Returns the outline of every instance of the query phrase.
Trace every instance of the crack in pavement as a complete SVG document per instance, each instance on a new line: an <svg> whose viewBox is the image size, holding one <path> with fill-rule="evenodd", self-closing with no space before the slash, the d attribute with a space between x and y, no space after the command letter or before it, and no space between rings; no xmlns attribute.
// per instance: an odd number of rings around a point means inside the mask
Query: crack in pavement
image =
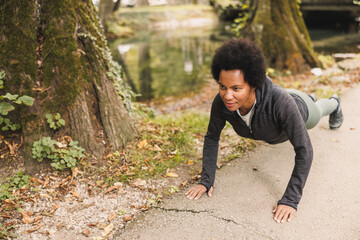
<svg viewBox="0 0 360 240"><path fill-rule="evenodd" d="M196 214L205 213L212 217L226 222L236 224L234 225L240 226L244 228L245 232L247 232L251 235L255 233L256 234L264 238L265 239L270 239L272 240L279 239L273 236L269 236L266 232L259 230L260 228L257 224L253 223L240 223L236 221L235 220L217 216L218 215L214 215L213 210L203 210L183 209L171 208L157 207L153 207L153 208L168 212L179 212L192 213Z"/></svg>
<svg viewBox="0 0 360 240"><path fill-rule="evenodd" d="M200 211L185 209L170 208L156 207L158 206L152 208L159 209L165 211L179 212L183 212L196 213L196 214L201 213L206 213L209 211L205 210Z"/></svg>

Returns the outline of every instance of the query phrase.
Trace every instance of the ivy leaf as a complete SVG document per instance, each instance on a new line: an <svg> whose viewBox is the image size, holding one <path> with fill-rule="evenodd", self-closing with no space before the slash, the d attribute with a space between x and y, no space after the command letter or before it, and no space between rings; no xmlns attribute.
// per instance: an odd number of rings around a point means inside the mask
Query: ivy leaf
<svg viewBox="0 0 360 240"><path fill-rule="evenodd" d="M9 93L6 93L6 95L3 95L3 98L7 99L12 101L17 99L18 95L17 94L13 95Z"/></svg>
<svg viewBox="0 0 360 240"><path fill-rule="evenodd" d="M0 115L0 126L4 121L4 120Z"/></svg>
<svg viewBox="0 0 360 240"><path fill-rule="evenodd" d="M14 107L9 103L5 102L1 102L0 105L0 114L3 115L7 115L8 113L9 112L15 109L15 107Z"/></svg>
<svg viewBox="0 0 360 240"><path fill-rule="evenodd" d="M5 76L5 71L0 71L0 79L3 79Z"/></svg>
<svg viewBox="0 0 360 240"><path fill-rule="evenodd" d="M24 104L28 106L32 106L34 101L34 98L30 97L26 95L24 95L18 98L18 100L19 100L24 103Z"/></svg>
<svg viewBox="0 0 360 240"><path fill-rule="evenodd" d="M55 117L56 120L60 120L61 116L58 112Z"/></svg>
<svg viewBox="0 0 360 240"><path fill-rule="evenodd" d="M59 123L61 126L65 126L65 120L64 119L60 119L59 122Z"/></svg>
<svg viewBox="0 0 360 240"><path fill-rule="evenodd" d="M52 119L52 115L48 113L48 114L45 115L45 118L48 119Z"/></svg>

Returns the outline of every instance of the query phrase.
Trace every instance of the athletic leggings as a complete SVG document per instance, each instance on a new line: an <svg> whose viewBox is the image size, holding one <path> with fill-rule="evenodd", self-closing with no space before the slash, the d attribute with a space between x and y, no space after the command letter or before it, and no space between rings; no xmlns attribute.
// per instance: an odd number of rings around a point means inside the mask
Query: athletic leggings
<svg viewBox="0 0 360 240"><path fill-rule="evenodd" d="M314 102L312 98L306 94L300 91L293 89L286 89L289 93L293 93L299 96L305 103L308 109L308 118L305 124L306 124L307 129L311 129L311 128L315 127L322 117L330 114L336 109L338 105L338 101L337 100L332 98L330 99L319 99L318 101Z"/></svg>

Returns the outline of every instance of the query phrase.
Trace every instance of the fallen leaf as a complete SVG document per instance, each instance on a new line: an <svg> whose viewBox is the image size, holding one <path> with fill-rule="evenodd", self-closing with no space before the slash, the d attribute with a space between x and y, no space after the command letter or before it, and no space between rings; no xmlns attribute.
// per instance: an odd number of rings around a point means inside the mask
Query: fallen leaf
<svg viewBox="0 0 360 240"><path fill-rule="evenodd" d="M44 185L45 188L49 183L50 181L50 178L46 176L45 179L45 181L43 185Z"/></svg>
<svg viewBox="0 0 360 240"><path fill-rule="evenodd" d="M25 212L20 213L22 214L23 220L22 221L26 224L33 223L33 219L28 216Z"/></svg>
<svg viewBox="0 0 360 240"><path fill-rule="evenodd" d="M16 205L16 203L10 199L6 199L3 201L5 204Z"/></svg>
<svg viewBox="0 0 360 240"><path fill-rule="evenodd" d="M80 196L79 193L78 193L74 191L71 192L74 197L78 198Z"/></svg>
<svg viewBox="0 0 360 240"><path fill-rule="evenodd" d="M57 202L52 208L50 212L50 214L53 214L60 206Z"/></svg>
<svg viewBox="0 0 360 240"><path fill-rule="evenodd" d="M168 177L170 177L177 178L179 175L177 173L173 172L169 172L165 175Z"/></svg>
<svg viewBox="0 0 360 240"><path fill-rule="evenodd" d="M35 182L37 182L43 185L44 185L44 182L42 180L35 178L31 178L28 180Z"/></svg>
<svg viewBox="0 0 360 240"><path fill-rule="evenodd" d="M349 129L351 130L355 130L355 128L353 127L351 128Z"/></svg>
<svg viewBox="0 0 360 240"><path fill-rule="evenodd" d="M188 181L186 180L184 181L180 184L181 187L184 188L188 183Z"/></svg>
<svg viewBox="0 0 360 240"><path fill-rule="evenodd" d="M39 224L34 227L34 228L24 231L24 233L28 234L38 230L45 224L43 222Z"/></svg>
<svg viewBox="0 0 360 240"><path fill-rule="evenodd" d="M108 199L116 199L117 197L117 195L113 194L114 195L110 195L109 194Z"/></svg>
<svg viewBox="0 0 360 240"><path fill-rule="evenodd" d="M135 187L141 186L145 186L146 184L146 180L142 180L141 178L137 178L133 183L133 185L137 186Z"/></svg>
<svg viewBox="0 0 360 240"><path fill-rule="evenodd" d="M141 149L145 148L148 144L147 140L145 139L141 141L140 141L137 146L138 146L139 149Z"/></svg>
<svg viewBox="0 0 360 240"><path fill-rule="evenodd" d="M67 226L63 223L61 223L56 226L56 227L59 232L63 227Z"/></svg>
<svg viewBox="0 0 360 240"><path fill-rule="evenodd" d="M133 215L127 215L123 217L123 221L126 222L127 222L133 219Z"/></svg>
<svg viewBox="0 0 360 240"><path fill-rule="evenodd" d="M111 220L114 220L117 216L114 212L110 212L112 213L108 216L108 221L111 222L113 221Z"/></svg>
<svg viewBox="0 0 360 240"><path fill-rule="evenodd" d="M35 220L34 218L34 223L35 223L41 220L43 218L39 215L36 215Z"/></svg>
<svg viewBox="0 0 360 240"><path fill-rule="evenodd" d="M106 188L110 185L107 183L104 184L99 187L104 188Z"/></svg>
<svg viewBox="0 0 360 240"><path fill-rule="evenodd" d="M162 150L156 143L153 148L153 151L162 151Z"/></svg>
<svg viewBox="0 0 360 240"><path fill-rule="evenodd" d="M97 227L99 223L97 222L96 223L92 223L86 225L89 227Z"/></svg>
<svg viewBox="0 0 360 240"><path fill-rule="evenodd" d="M79 172L78 168L76 166L73 170L72 168L72 173L73 177L77 177L77 176Z"/></svg>
<svg viewBox="0 0 360 240"><path fill-rule="evenodd" d="M83 234L88 237L90 235L90 231L88 229L84 229L82 232L82 234Z"/></svg>
<svg viewBox="0 0 360 240"><path fill-rule="evenodd" d="M192 160L188 160L187 164L190 165L194 165L194 162Z"/></svg>
<svg viewBox="0 0 360 240"><path fill-rule="evenodd" d="M111 153L107 154L104 158L106 159L114 157L115 156Z"/></svg>
<svg viewBox="0 0 360 240"><path fill-rule="evenodd" d="M67 148L67 144L63 142L56 142L56 146L61 149L63 148Z"/></svg>
<svg viewBox="0 0 360 240"><path fill-rule="evenodd" d="M116 186L112 186L107 189L104 193L104 196L107 192L108 193L114 190L117 190L122 187L118 185L114 185Z"/></svg>
<svg viewBox="0 0 360 240"><path fill-rule="evenodd" d="M109 225L105 227L103 232L102 233L103 238L104 237L108 235L114 228L114 226L111 222Z"/></svg>

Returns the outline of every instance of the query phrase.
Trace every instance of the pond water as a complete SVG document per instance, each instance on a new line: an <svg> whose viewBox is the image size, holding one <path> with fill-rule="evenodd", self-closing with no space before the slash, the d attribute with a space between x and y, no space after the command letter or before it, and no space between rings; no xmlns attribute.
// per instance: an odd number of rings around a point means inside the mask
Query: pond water
<svg viewBox="0 0 360 240"><path fill-rule="evenodd" d="M114 60L119 62L124 68L125 72L125 78L135 92L141 94L137 100L147 100L161 97L183 95L187 93L199 90L203 85L210 74L210 66L212 57L216 48L225 40L231 37L223 33L224 24L218 23L211 26L197 28L172 30L156 32L146 31L138 32L133 38L113 41L110 45Z"/></svg>
<svg viewBox="0 0 360 240"><path fill-rule="evenodd" d="M212 26L197 28L169 30L160 32L142 31L138 32L134 37L127 39L120 39L113 42L110 45L114 60L118 61L123 67L125 71L125 78L135 92L142 95L137 98L142 101L160 97L185 95L195 91L200 90L210 76L210 66L212 57L216 48L220 46L223 41L231 37L224 29L225 23L219 23ZM360 39L359 33L347 34L330 30L310 30L309 31L315 51L325 54L329 54L339 52L352 52L359 53Z"/></svg>

